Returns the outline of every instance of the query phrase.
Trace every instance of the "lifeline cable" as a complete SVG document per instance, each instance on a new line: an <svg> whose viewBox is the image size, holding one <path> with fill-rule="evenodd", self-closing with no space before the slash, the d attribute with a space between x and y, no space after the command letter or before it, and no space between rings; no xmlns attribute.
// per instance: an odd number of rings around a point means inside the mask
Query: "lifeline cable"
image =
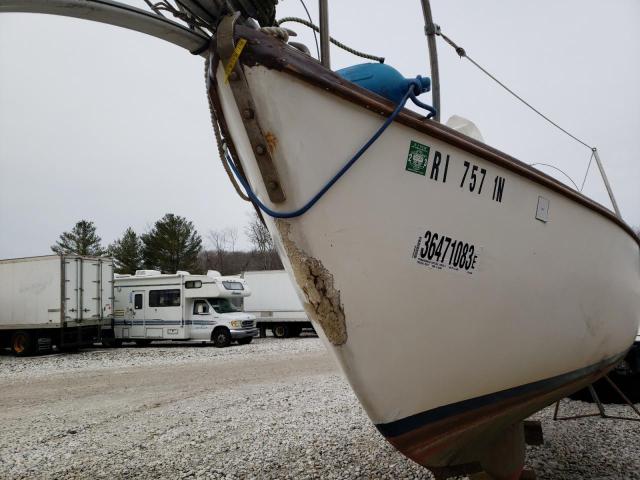
<svg viewBox="0 0 640 480"><path fill-rule="evenodd" d="M573 185L575 187L576 191L582 191L578 187L574 180L564 171L561 169L551 164L545 163L538 162L534 163L528 165L530 166L544 166L552 168L563 174ZM586 179L586 174L585 177Z"/></svg>

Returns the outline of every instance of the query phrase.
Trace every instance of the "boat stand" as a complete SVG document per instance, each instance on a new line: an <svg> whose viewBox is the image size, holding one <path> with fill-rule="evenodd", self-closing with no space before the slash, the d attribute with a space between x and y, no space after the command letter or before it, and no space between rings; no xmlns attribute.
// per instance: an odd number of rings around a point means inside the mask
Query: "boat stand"
<svg viewBox="0 0 640 480"><path fill-rule="evenodd" d="M640 412L637 408L619 388L609 377L607 374L604 378L616 392L635 413L638 417L624 417L608 415L605 410L604 406L600 400L592 384L589 385L588 388L592 398L596 404L598 409L597 413L586 414L563 417L559 417L558 414L561 400L558 400L555 405L553 420L555 421L568 420L598 416L604 419L609 419L633 421L640 421Z"/></svg>

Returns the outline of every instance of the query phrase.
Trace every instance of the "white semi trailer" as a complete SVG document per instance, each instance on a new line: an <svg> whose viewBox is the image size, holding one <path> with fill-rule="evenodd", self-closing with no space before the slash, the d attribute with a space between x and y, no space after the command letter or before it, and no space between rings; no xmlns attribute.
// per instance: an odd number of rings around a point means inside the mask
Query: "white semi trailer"
<svg viewBox="0 0 640 480"><path fill-rule="evenodd" d="M120 346L123 341L132 341L139 345L147 345L156 340L171 340L205 342L212 341L216 347L226 347L233 341L247 345L258 332L255 323L255 316L242 312L242 299L252 293L244 280L238 277L223 277L217 272L211 271L206 275L192 275L187 272L178 272L174 274L166 274L153 270L138 270L135 275L116 275L115 282L114 328L110 335L103 333L103 344L110 346Z"/></svg>
<svg viewBox="0 0 640 480"><path fill-rule="evenodd" d="M46 256L0 260L0 346L9 347L15 355L21 356L50 351L53 345L63 349L90 345L99 339L103 323L110 324L112 319L113 293L113 260L109 258L86 257L73 255L52 255Z"/></svg>
<svg viewBox="0 0 640 480"><path fill-rule="evenodd" d="M243 277L252 290L252 295L244 300L244 311L255 315L260 334L264 338L267 329L271 330L274 336L280 338L294 337L300 335L303 328L313 329L312 325L307 316L288 275L285 270L271 270L269 271L250 271L244 272Z"/></svg>

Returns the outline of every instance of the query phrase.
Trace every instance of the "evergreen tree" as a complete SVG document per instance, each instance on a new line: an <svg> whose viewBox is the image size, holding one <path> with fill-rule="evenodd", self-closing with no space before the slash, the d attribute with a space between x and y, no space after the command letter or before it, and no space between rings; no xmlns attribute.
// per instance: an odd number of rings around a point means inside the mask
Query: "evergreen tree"
<svg viewBox="0 0 640 480"><path fill-rule="evenodd" d="M164 272L173 273L179 270L191 271L197 269L198 255L202 248L202 240L192 222L180 216L172 214L166 214L162 219L158 220L149 232L141 236L143 244L143 258L146 267L160 270Z"/></svg>
<svg viewBox="0 0 640 480"><path fill-rule="evenodd" d="M51 250L57 254L74 254L92 256L102 256L105 252L101 245L101 239L96 233L96 228L93 222L84 220L79 220L70 232L63 232L59 238L55 245L51 246Z"/></svg>
<svg viewBox="0 0 640 480"><path fill-rule="evenodd" d="M116 265L116 273L134 274L134 272L142 267L142 253L143 245L140 239L133 229L128 227L121 238L116 240L109 246L108 251L109 255L114 257Z"/></svg>

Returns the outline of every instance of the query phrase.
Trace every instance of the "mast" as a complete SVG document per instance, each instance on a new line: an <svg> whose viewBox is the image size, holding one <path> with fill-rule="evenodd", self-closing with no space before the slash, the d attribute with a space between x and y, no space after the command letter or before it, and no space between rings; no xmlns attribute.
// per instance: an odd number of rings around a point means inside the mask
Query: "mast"
<svg viewBox="0 0 640 480"><path fill-rule="evenodd" d="M330 44L329 23L328 0L319 0L320 35L321 53L321 64L327 68L330 68Z"/></svg>
<svg viewBox="0 0 640 480"><path fill-rule="evenodd" d="M422 7L425 24L425 32L427 39L429 53L432 87L432 95L433 107L437 110L433 120L440 122L440 88L438 63L436 41L436 33L439 27L433 23L431 8L429 0L421 0Z"/></svg>

